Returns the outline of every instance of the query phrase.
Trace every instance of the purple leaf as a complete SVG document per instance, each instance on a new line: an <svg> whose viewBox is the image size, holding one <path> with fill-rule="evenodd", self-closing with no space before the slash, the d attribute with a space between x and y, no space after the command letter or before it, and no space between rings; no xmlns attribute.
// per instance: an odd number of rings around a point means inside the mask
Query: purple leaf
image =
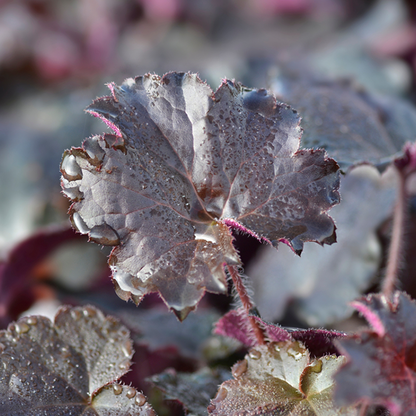
<svg viewBox="0 0 416 416"><path fill-rule="evenodd" d="M397 98L383 96L370 93L345 80L335 81L327 79L297 69L288 71L278 78L275 86L277 96L297 109L302 116L302 126L305 132L302 138L302 147L309 148L325 148L330 156L335 158L343 169L363 163L371 163L382 172L402 151L403 146L409 139L413 141L416 135L416 109L411 103Z"/></svg>
<svg viewBox="0 0 416 416"><path fill-rule="evenodd" d="M306 347L313 357L321 357L328 354L335 355L340 355L338 350L335 344L334 345L334 340L345 337L346 333L331 330L323 329L312 328L310 329L297 329L289 332L293 339L302 342Z"/></svg>
<svg viewBox="0 0 416 416"><path fill-rule="evenodd" d="M208 411L210 415L219 415L223 416L240 415L251 416L294 415L326 416L357 415L357 411L352 408L337 408L332 401L332 393L334 385L332 375L344 361L344 357L327 356L311 361L308 352L299 342L293 342L289 341L258 346L250 350L245 359L235 364L232 369L234 379L222 383L215 398L211 402Z"/></svg>
<svg viewBox="0 0 416 416"><path fill-rule="evenodd" d="M179 354L190 359L200 359L203 345L211 335L214 322L218 320L218 313L210 309L200 308L193 314L188 317L185 322L180 322L165 308L154 307L146 310L142 309L138 311L128 309L118 314L118 315L133 334L133 339L137 343L146 345L151 352L166 347L176 347Z"/></svg>
<svg viewBox="0 0 416 416"><path fill-rule="evenodd" d="M194 74L169 73L164 76L148 75L127 80L120 86L110 84L111 96L97 99L87 109L90 113L103 119L115 133L86 139L82 148L74 148L65 152L61 166L63 192L74 201L70 213L73 225L97 243L116 246L110 258L116 290L120 297L138 302L147 293L157 291L182 320L196 305L205 291L224 293L227 287L223 266L239 263L239 257L232 244L232 237L229 227L239 229L276 246L279 241L285 241L296 253L301 253L305 240L330 244L335 241L335 226L326 211L338 202L338 165L321 150L298 150L300 134L298 114L288 106L278 102L264 90L249 90L235 82L225 80L215 93Z"/></svg>
<svg viewBox="0 0 416 416"><path fill-rule="evenodd" d="M268 246L261 246L257 256L246 269L246 273L252 278L254 291L254 300L263 318L270 321L279 321L284 314L286 308L290 304L298 319L310 326L324 326L331 325L350 316L354 309L347 304L358 297L371 285L382 258L382 248L377 236L377 229L391 214L396 196L397 182L393 170L380 175L374 167L366 165L357 167L349 171L341 180L340 192L342 196L342 202L331 210L331 214L337 226L337 244L324 248L311 244L306 246L300 259L293 255L286 246L280 247L277 253ZM275 290L278 281L279 291Z"/></svg>
<svg viewBox="0 0 416 416"><path fill-rule="evenodd" d="M335 377L337 385L335 398L339 404L351 404L358 401L368 404L376 404L386 406L394 416L414 415L416 411L416 404L414 387L416 382L416 302L403 292L396 292L392 301L388 300L383 294L371 295L354 302L354 306L368 321L373 330L364 330L357 334L349 336L338 341L339 349L347 356L348 361Z"/></svg>
<svg viewBox="0 0 416 416"><path fill-rule="evenodd" d="M235 339L240 342L244 345L250 347L257 345L257 341L255 336L252 331L252 328L245 310L241 308L240 309L227 312L224 316L219 319L215 325L214 333L220 335L229 337Z"/></svg>
<svg viewBox="0 0 416 416"><path fill-rule="evenodd" d="M0 327L5 327L15 318L29 307L34 296L32 292L33 286L33 269L41 263L50 254L65 243L75 240L80 240L80 236L75 233L69 228L63 228L54 226L40 230L15 246L10 252L4 262L0 264Z"/></svg>
<svg viewBox="0 0 416 416"><path fill-rule="evenodd" d="M319 357L329 354L333 354L338 355L339 353L332 340L345 336L345 334L337 331L332 331L324 329L288 329L275 324L265 322L260 317L254 317L264 332L267 342L301 341L308 349L312 356ZM257 345L257 341L252 331L252 326L247 315L242 308L238 310L231 310L218 321L215 326L214 333L233 338L237 340L246 346L252 347Z"/></svg>
<svg viewBox="0 0 416 416"><path fill-rule="evenodd" d="M29 316L9 325L8 329L0 332L0 413L17 415L81 415L90 414L105 416L116 415L127 416L132 414L154 416L153 410L146 402L146 397L132 388L115 382L130 368L133 349L128 330L112 317L106 317L98 310L91 306L73 308L64 307L57 313L54 323L42 316Z"/></svg>
<svg viewBox="0 0 416 416"><path fill-rule="evenodd" d="M205 416L207 413L207 408L210 403L210 399L214 397L217 391L218 387L222 382L231 378L231 373L220 368L214 370L206 367L194 373L178 373L172 369L166 371L160 374L151 377L147 379L165 393L165 399L172 400L176 400L180 401L188 412L195 416Z"/></svg>

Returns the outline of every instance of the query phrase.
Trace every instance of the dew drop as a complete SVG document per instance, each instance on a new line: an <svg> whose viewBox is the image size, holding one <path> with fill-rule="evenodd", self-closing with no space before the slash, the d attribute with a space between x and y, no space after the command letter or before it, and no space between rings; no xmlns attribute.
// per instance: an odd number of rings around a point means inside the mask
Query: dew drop
<svg viewBox="0 0 416 416"><path fill-rule="evenodd" d="M93 307L89 306L87 306L83 308L82 314L87 318L91 318L95 316L96 315L96 311Z"/></svg>
<svg viewBox="0 0 416 416"><path fill-rule="evenodd" d="M127 390L126 395L129 399L133 398L133 396L134 398L137 392L134 387L129 387Z"/></svg>
<svg viewBox="0 0 416 416"><path fill-rule="evenodd" d="M86 151L88 155L92 160L89 162L93 164L93 165L97 165L101 163L105 153L104 151L99 144L99 136L95 136L91 138L86 140L83 145L84 150Z"/></svg>
<svg viewBox="0 0 416 416"><path fill-rule="evenodd" d="M62 188L62 192L70 199L79 201L79 200L83 199L83 193L80 191L78 186L71 187L67 186L63 186Z"/></svg>
<svg viewBox="0 0 416 416"><path fill-rule="evenodd" d="M32 316L28 317L26 321L28 323L26 324L32 325L36 325L37 323L37 318L35 316Z"/></svg>
<svg viewBox="0 0 416 416"><path fill-rule="evenodd" d="M113 384L113 391L115 395L118 395L122 393L123 389L123 387L119 384Z"/></svg>
<svg viewBox="0 0 416 416"><path fill-rule="evenodd" d="M125 360L121 362L118 366L120 370L125 370L129 368L130 366L130 360Z"/></svg>
<svg viewBox="0 0 416 416"><path fill-rule="evenodd" d="M281 350L280 346L276 344L275 347L274 346L276 352L280 352Z"/></svg>
<svg viewBox="0 0 416 416"><path fill-rule="evenodd" d="M237 362L232 368L232 374L234 378L238 378L239 377L247 371L247 360L244 359L244 360Z"/></svg>
<svg viewBox="0 0 416 416"><path fill-rule="evenodd" d="M78 309L75 309L71 310L71 317L76 321L78 321L82 316L82 312Z"/></svg>
<svg viewBox="0 0 416 416"><path fill-rule="evenodd" d="M146 396L143 394L139 392L138 392L135 399L135 403L140 406L143 406L146 402Z"/></svg>
<svg viewBox="0 0 416 416"><path fill-rule="evenodd" d="M69 348L67 347L62 347L61 350L61 354L63 358L67 358L71 355L70 352Z"/></svg>
<svg viewBox="0 0 416 416"><path fill-rule="evenodd" d="M212 403L216 404L217 403L223 400L227 397L228 393L228 391L224 386L220 386L218 391L216 395L212 401Z"/></svg>
<svg viewBox="0 0 416 416"><path fill-rule="evenodd" d="M293 349L294 348L289 348L287 352L288 352L288 355L292 356L297 361L301 359L302 357L302 353Z"/></svg>
<svg viewBox="0 0 416 416"><path fill-rule="evenodd" d="M90 239L95 242L99 244L112 246L120 244L120 240L118 235L116 231L112 227L105 223L98 225L94 226L90 231Z"/></svg>
<svg viewBox="0 0 416 416"><path fill-rule="evenodd" d="M72 181L82 179L82 171L76 160L75 156L71 155L73 154L65 153L61 165L61 171L63 175L67 180Z"/></svg>
<svg viewBox="0 0 416 416"><path fill-rule="evenodd" d="M72 219L74 224L78 231L82 234L87 234L90 230L86 224L84 220L83 220L78 212L74 212L72 215Z"/></svg>
<svg viewBox="0 0 416 416"><path fill-rule="evenodd" d="M320 373L322 370L322 361L320 360L316 360L316 361L310 364L311 371L315 372L316 373Z"/></svg>
<svg viewBox="0 0 416 416"><path fill-rule="evenodd" d="M126 272L125 272L118 267L116 266L111 266L112 274L113 279L117 282L121 290L128 292L131 292L132 295L142 296L144 294L141 290L134 287L133 284L132 280L134 277L130 274Z"/></svg>
<svg viewBox="0 0 416 416"><path fill-rule="evenodd" d="M30 330L30 326L25 322L18 322L16 325L16 332L20 334L26 333Z"/></svg>
<svg viewBox="0 0 416 416"><path fill-rule="evenodd" d="M131 344L130 340L126 340L122 345L122 350L123 354L127 357L130 357L133 353L132 346L132 342Z"/></svg>
<svg viewBox="0 0 416 416"><path fill-rule="evenodd" d="M249 352L249 357L254 360L257 360L261 358L261 352L257 350L253 349Z"/></svg>

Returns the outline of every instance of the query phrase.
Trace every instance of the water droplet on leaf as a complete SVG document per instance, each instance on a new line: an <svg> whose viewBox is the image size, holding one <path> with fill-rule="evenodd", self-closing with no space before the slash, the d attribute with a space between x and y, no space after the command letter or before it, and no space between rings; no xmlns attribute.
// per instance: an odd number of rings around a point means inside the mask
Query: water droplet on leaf
<svg viewBox="0 0 416 416"><path fill-rule="evenodd" d="M132 387L130 387L127 389L126 396L130 399L132 398L135 397L136 393L137 393L136 389Z"/></svg>
<svg viewBox="0 0 416 416"><path fill-rule="evenodd" d="M66 152L64 155L61 165L61 170L62 174L67 180L72 181L82 179L82 171L76 160L75 156L71 154Z"/></svg>
<svg viewBox="0 0 416 416"><path fill-rule="evenodd" d="M146 399L145 395L139 392L138 392L135 399L135 403L140 406L142 406L146 403Z"/></svg>
<svg viewBox="0 0 416 416"><path fill-rule="evenodd" d="M75 226L78 231L82 234L87 234L90 230L86 224L84 220L83 220L78 212L74 212L72 215L72 219Z"/></svg>
<svg viewBox="0 0 416 416"><path fill-rule="evenodd" d="M261 358L261 352L257 350L253 349L249 351L249 357L254 360L257 360Z"/></svg>
<svg viewBox="0 0 416 416"><path fill-rule="evenodd" d="M121 385L116 383L117 384L113 384L113 391L115 395L120 395L122 393L123 389L123 387Z"/></svg>
<svg viewBox="0 0 416 416"><path fill-rule="evenodd" d="M247 360L244 359L244 360L237 362L232 368L232 374L234 378L238 378L239 377L246 372L248 367L247 364Z"/></svg>
<svg viewBox="0 0 416 416"><path fill-rule="evenodd" d="M99 244L112 246L120 244L120 240L118 235L114 229L110 226L104 223L103 224L97 225L92 228L89 233L90 239L95 242Z"/></svg>
<svg viewBox="0 0 416 416"><path fill-rule="evenodd" d="M27 333L29 331L30 327L26 322L18 322L16 325L16 332L20 334Z"/></svg>

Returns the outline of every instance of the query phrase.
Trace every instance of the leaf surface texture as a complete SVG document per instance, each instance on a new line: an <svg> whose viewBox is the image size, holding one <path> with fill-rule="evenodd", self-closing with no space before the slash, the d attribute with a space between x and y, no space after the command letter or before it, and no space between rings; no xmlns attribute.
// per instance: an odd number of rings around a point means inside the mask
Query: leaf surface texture
<svg viewBox="0 0 416 416"><path fill-rule="evenodd" d="M74 201L69 212L76 228L97 243L116 246L110 258L117 292L121 297L139 302L143 295L150 292L159 292L167 304L182 318L194 308L206 290L223 294L226 290L224 265L239 264L239 257L232 244L231 228L237 228L274 245L283 240L297 253L301 253L305 240L330 244L335 241L334 223L325 212L338 202L338 165L321 150L298 150L301 132L297 113L288 106L278 102L264 90L248 90L236 82L225 80L215 93L193 73L169 73L163 76L147 75L127 80L120 86L109 84L113 95L95 100L86 111L103 119L115 133L88 138L81 147L65 151L61 167L63 192Z"/></svg>
<svg viewBox="0 0 416 416"><path fill-rule="evenodd" d="M118 379L129 370L133 353L133 349L128 330L112 317L106 317L97 309L91 306L73 308L65 307L58 312L53 323L47 318L40 316L27 317L9 325L8 329L0 332L0 414L30 416L82 415L113 416L154 416L154 411L146 401L145 396L131 387L117 383Z"/></svg>
<svg viewBox="0 0 416 416"><path fill-rule="evenodd" d="M223 383L208 409L210 415L292 415L324 416L347 415L356 415L357 411L352 408L338 408L333 405L332 400L333 381L332 376L343 361L343 357L327 356L311 361L305 347L297 342L283 342L281 343L272 343L251 349L245 359L235 364L232 369L234 379Z"/></svg>

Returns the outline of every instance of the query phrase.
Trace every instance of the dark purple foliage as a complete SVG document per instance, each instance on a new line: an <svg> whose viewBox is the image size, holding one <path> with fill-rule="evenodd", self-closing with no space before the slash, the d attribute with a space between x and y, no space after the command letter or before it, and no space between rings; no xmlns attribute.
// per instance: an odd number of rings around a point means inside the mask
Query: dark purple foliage
<svg viewBox="0 0 416 416"><path fill-rule="evenodd" d="M267 323L258 317L254 317L264 332L267 342L300 341L308 348L309 352L312 356L319 357L329 354L334 354L338 355L339 353L332 340L346 336L345 334L337 331L332 331L324 329L288 329L275 324ZM220 335L227 336L236 339L246 346L254 348L258 343L252 332L252 327L247 315L242 309L230 311L219 320L216 324L214 332Z"/></svg>
<svg viewBox="0 0 416 416"><path fill-rule="evenodd" d="M0 263L0 328L4 328L13 320L17 318L19 314L28 309L35 298L33 291L35 285L34 270L50 254L63 244L73 240L79 240L80 236L67 227L51 227L39 231L17 245L13 248L2 263Z"/></svg>
<svg viewBox="0 0 416 416"><path fill-rule="evenodd" d="M232 369L233 379L222 383L215 398L211 402L207 412L211 415L226 416L273 416L277 415L286 416L357 416L357 411L353 408L337 408L332 401L332 392L334 385L332 375L344 361L345 357L327 356L311 360L307 349L296 340L276 343L270 343L252 348L243 360L236 363Z"/></svg>
<svg viewBox="0 0 416 416"><path fill-rule="evenodd" d="M343 170L364 163L370 163L376 166L382 171L401 153L404 145L408 141L414 141L416 134L416 108L410 103L394 97L386 97L368 92L354 83L347 80L336 81L324 78L321 76L292 68L283 72L278 81L276 94L278 98L288 103L298 110L302 117L302 126L305 132L302 138L302 147L309 148L325 148L330 156L336 159Z"/></svg>
<svg viewBox="0 0 416 416"><path fill-rule="evenodd" d="M416 397L414 388L416 381L416 302L403 292L395 292L393 300L389 300L383 294L370 295L357 301L352 305L368 320L371 328L345 338L338 341L340 351L346 355L349 360L335 377L337 384L335 398L339 404L349 404L360 401L366 404L380 404L388 408L394 416L416 415Z"/></svg>
<svg viewBox="0 0 416 416"><path fill-rule="evenodd" d="M237 228L274 245L283 240L299 254L306 240L330 244L335 241L335 226L326 211L338 202L338 165L321 150L298 150L301 132L297 113L286 105L278 102L264 90L248 90L238 83L225 79L215 93L194 74L169 73L164 76L148 75L127 80L120 86L109 84L112 95L95 100L86 111L103 119L115 133L89 138L80 147L65 152L61 166L63 191L73 202L70 212L72 222L76 229L97 243L116 246L110 257L117 294L126 300L132 298L137 304L147 292L158 292L182 320L197 305L205 290L223 294L227 288L223 266L239 264L239 257L233 246L229 227Z"/></svg>
<svg viewBox="0 0 416 416"><path fill-rule="evenodd" d="M27 317L9 325L8 329L0 332L0 413L26 416L73 415L127 416L132 414L144 416L154 416L153 410L146 401L145 396L131 387L117 383L118 379L129 370L133 353L132 342L129 337L129 331L113 317L106 317L97 309L91 306L72 308L63 308L57 313L54 324L47 318L40 316Z"/></svg>

